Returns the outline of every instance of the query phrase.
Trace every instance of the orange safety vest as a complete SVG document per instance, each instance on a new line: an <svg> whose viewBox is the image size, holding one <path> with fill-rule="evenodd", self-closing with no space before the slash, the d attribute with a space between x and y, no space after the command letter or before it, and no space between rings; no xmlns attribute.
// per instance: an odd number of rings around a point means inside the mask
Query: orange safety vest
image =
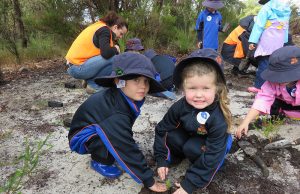
<svg viewBox="0 0 300 194"><path fill-rule="evenodd" d="M79 65L83 64L86 60L92 57L100 55L101 53L100 49L95 46L93 42L93 38L96 31L101 28L107 26L104 22L100 21L97 22L89 26L80 33L79 35L72 44L65 58L69 62L74 65ZM112 33L110 29L110 46L113 47L114 45L112 37Z"/></svg>
<svg viewBox="0 0 300 194"><path fill-rule="evenodd" d="M225 40L224 43L231 45L236 45L235 53L234 54L234 58L241 58L245 57L245 55L243 49L242 43L239 39L238 37L245 31L244 27L243 29L240 25L234 29Z"/></svg>

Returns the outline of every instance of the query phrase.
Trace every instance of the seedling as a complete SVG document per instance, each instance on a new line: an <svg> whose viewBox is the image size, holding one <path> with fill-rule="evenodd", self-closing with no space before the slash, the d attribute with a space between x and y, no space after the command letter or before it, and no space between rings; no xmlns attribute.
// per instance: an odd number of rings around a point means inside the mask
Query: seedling
<svg viewBox="0 0 300 194"><path fill-rule="evenodd" d="M172 185L170 180L168 179L167 178L165 183L168 190L170 189Z"/></svg>
<svg viewBox="0 0 300 194"><path fill-rule="evenodd" d="M259 118L260 120L261 126L254 125L255 129L262 132L262 133L265 137L271 141L272 139L272 135L277 134L279 129L279 126L284 124L285 120L284 118L275 117L271 116L267 117L263 117Z"/></svg>
<svg viewBox="0 0 300 194"><path fill-rule="evenodd" d="M32 175L38 164L39 158L41 156L43 149L42 149L46 144L50 149L50 146L46 143L50 135L49 135L44 139L46 140L41 140L33 144L29 142L27 138L26 137L25 144L25 148L24 153L21 154L18 159L18 163L22 166L21 167L16 169L16 171L10 175L8 179L4 185L0 186L0 193L21 193L20 191L23 187L24 182L23 181L24 177Z"/></svg>

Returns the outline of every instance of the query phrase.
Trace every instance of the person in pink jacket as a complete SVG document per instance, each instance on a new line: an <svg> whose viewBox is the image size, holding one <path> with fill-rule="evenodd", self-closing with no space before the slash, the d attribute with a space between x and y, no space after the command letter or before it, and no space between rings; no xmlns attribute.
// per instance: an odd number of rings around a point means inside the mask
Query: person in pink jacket
<svg viewBox="0 0 300 194"><path fill-rule="evenodd" d="M300 119L300 48L296 46L287 46L276 50L270 57L269 61L269 65L267 69L263 71L261 75L266 81L262 86L260 91L257 94L254 102L250 110L247 115L238 128L235 133L236 137L240 138L243 134L247 135L249 123L261 114L265 114L276 115L282 114L293 119Z"/></svg>

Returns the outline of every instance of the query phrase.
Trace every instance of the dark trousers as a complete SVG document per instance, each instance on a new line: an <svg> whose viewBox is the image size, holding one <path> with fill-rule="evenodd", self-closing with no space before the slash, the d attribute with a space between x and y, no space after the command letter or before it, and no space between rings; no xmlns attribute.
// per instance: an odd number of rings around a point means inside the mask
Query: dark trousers
<svg viewBox="0 0 300 194"><path fill-rule="evenodd" d="M259 56L258 58L257 56L258 66L256 73L256 76L254 82L254 87L258 88L259 90L265 81L261 76L261 74L266 68L267 70L267 68L269 64L269 56Z"/></svg>
<svg viewBox="0 0 300 194"><path fill-rule="evenodd" d="M274 102L271 107L270 114L270 115L279 116L283 116L281 110L299 111L300 111L300 106L293 106L290 104L288 104L284 101L276 98Z"/></svg>
<svg viewBox="0 0 300 194"><path fill-rule="evenodd" d="M108 165L112 165L113 164L115 160L114 157L110 154L108 150L98 135L95 135L85 143L86 146L88 150L88 153L91 154L91 159L102 164Z"/></svg>
<svg viewBox="0 0 300 194"><path fill-rule="evenodd" d="M192 163L203 153L203 149L205 149L205 141L203 137L199 136L191 136L185 131L181 129L177 129L173 131L168 133L167 140L167 146L169 147L171 154L171 165L175 161L177 161L184 158L188 158Z"/></svg>
<svg viewBox="0 0 300 194"><path fill-rule="evenodd" d="M239 58L234 58L234 54L236 47L236 45L230 45L226 43L223 43L222 50L221 49L221 54L224 60L229 63L233 65L234 67L238 68L240 63L241 63L241 59Z"/></svg>

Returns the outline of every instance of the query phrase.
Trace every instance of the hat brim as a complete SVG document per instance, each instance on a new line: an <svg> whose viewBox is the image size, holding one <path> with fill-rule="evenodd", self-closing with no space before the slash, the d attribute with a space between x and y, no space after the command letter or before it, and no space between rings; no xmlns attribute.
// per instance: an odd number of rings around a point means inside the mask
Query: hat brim
<svg viewBox="0 0 300 194"><path fill-rule="evenodd" d="M224 6L223 2L219 1L217 2L209 1L205 1L201 3L203 4L202 5L206 7L215 9L218 10L216 9L221 9L223 6L224 8Z"/></svg>
<svg viewBox="0 0 300 194"><path fill-rule="evenodd" d="M135 48L127 48L126 47L125 52L128 51L144 51L144 47L143 46L139 46Z"/></svg>
<svg viewBox="0 0 300 194"><path fill-rule="evenodd" d="M179 63L176 66L174 70L173 77L173 82L176 88L180 88L182 83L181 73L185 67L187 67L188 64L195 61L204 61L209 62L214 66L217 71L221 76L224 83L225 84L226 84L226 80L224 76L223 71L218 63L212 59L203 57L191 57L183 60Z"/></svg>
<svg viewBox="0 0 300 194"><path fill-rule="evenodd" d="M151 59L158 55L153 49L149 49L145 51L144 54L144 55L150 59L151 60L153 60Z"/></svg>
<svg viewBox="0 0 300 194"><path fill-rule="evenodd" d="M291 70L282 72L274 71L273 71L269 69L264 70L261 74L261 77L265 80L276 83L282 83L296 81L300 79L300 66L296 68Z"/></svg>
<svg viewBox="0 0 300 194"><path fill-rule="evenodd" d="M109 76L99 77L95 79L95 83L96 83L101 86L106 87L115 87L114 79L117 78L121 79L126 77L129 76L138 75L136 74L125 74L127 75L115 76ZM150 85L149 94L154 93L166 91L166 89L157 81L152 78L151 78L146 75L141 74L137 74L140 76L144 76L150 79Z"/></svg>
<svg viewBox="0 0 300 194"><path fill-rule="evenodd" d="M152 96L165 98L168 99L172 100L176 100L177 97L176 96L174 92L166 91L162 91L164 92L154 93L153 92Z"/></svg>

